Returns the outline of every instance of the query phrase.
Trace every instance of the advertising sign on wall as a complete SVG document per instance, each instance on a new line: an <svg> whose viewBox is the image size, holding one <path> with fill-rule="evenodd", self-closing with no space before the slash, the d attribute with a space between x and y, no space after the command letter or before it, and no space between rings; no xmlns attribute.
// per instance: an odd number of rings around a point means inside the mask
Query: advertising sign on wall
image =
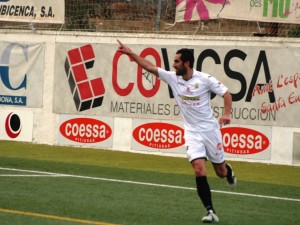
<svg viewBox="0 0 300 225"><path fill-rule="evenodd" d="M64 23L65 4L65 0L53 0L49 1L43 0L0 0L0 20L7 21L25 22L40 23Z"/></svg>
<svg viewBox="0 0 300 225"><path fill-rule="evenodd" d="M271 127L265 126L247 126L229 125L222 128L221 127L221 131L223 139L223 145L226 157L240 158L257 159L267 159L267 160L271 159L271 151L272 131Z"/></svg>
<svg viewBox="0 0 300 225"><path fill-rule="evenodd" d="M300 8L300 4L299 0L237 0L239 1L231 0L176 0L176 22L199 20L205 20L221 18L254 21L270 22L293 23L299 24L300 22L299 18Z"/></svg>
<svg viewBox="0 0 300 225"><path fill-rule="evenodd" d="M60 115L59 119L60 121L59 129L58 133L59 137L57 142L62 145L80 146L101 147L112 147L113 137L112 132L113 134L113 119L108 117L93 117L69 115Z"/></svg>
<svg viewBox="0 0 300 225"><path fill-rule="evenodd" d="M133 119L132 130L132 150L151 152L172 153L186 155L186 149L184 135L183 123L179 121L159 121L147 120ZM267 160L271 159L271 136L272 132L271 127L261 126L251 126L229 125L222 128L221 129L224 151L227 158L239 158L250 159Z"/></svg>
<svg viewBox="0 0 300 225"><path fill-rule="evenodd" d="M158 121L148 120L134 119L132 126L132 149L135 150L152 152L175 153L185 154L186 150L184 136L183 123L179 121Z"/></svg>
<svg viewBox="0 0 300 225"><path fill-rule="evenodd" d="M0 140L21 141L27 142L31 142L32 141L33 133L33 113L28 111L10 110L5 110L1 109L0 114Z"/></svg>
<svg viewBox="0 0 300 225"><path fill-rule="evenodd" d="M14 43L0 42L0 105L12 106L33 107L39 108L42 107L43 95L44 51L44 44L28 44Z"/></svg>
<svg viewBox="0 0 300 225"><path fill-rule="evenodd" d="M252 42L249 48L249 43L237 42L233 45L223 45L219 42L207 42L203 41L197 45L189 46L129 45L131 49L141 56L151 61L156 65L167 70L172 70L171 65L177 50L183 47L189 48L194 52L196 69L212 75L228 87L233 100L231 117L233 124L245 124L271 126L281 126L300 127L300 120L298 114L300 102L300 86L299 47L290 48L279 43L274 43L270 46L259 42ZM118 44L91 44L57 43L56 47L53 112L60 114L96 115L118 117L124 117L159 120L180 120L179 111L172 92L167 85L152 74L142 69L129 57L117 51ZM215 116L218 119L223 112L223 98L212 95L212 109Z"/></svg>

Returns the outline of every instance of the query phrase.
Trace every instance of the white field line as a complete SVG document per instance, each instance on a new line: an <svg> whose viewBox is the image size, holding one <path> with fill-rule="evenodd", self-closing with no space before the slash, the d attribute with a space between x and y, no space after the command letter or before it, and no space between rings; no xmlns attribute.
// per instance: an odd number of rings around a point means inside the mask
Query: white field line
<svg viewBox="0 0 300 225"><path fill-rule="evenodd" d="M29 170L18 169L12 168L6 168L0 167L0 170L13 171L21 172L34 173L38 174L40 176L62 177L69 177L83 179L98 180L112 182L123 183L141 185L159 187L187 190L191 190L195 191L196 189L195 188L179 186L168 185L153 183L141 182L126 180L113 179L97 177L85 176L66 174L48 172ZM245 193L236 192L224 191L215 190L211 190L212 192L225 194L234 195L253 197L260 198L289 201L300 202L300 199L292 198L279 197L273 196L261 195ZM5 176L17 176L12 174L13 175L6 174ZM17 175L20 176L28 176L26 175Z"/></svg>
<svg viewBox="0 0 300 225"><path fill-rule="evenodd" d="M41 174L22 174L24 175L20 174L0 174L0 177L66 177L62 175L51 175L43 174L45 175Z"/></svg>

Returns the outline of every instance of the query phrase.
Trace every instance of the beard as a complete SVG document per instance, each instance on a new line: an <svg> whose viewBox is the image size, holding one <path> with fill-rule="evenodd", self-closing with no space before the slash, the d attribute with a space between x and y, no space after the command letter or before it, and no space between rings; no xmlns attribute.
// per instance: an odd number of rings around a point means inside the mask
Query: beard
<svg viewBox="0 0 300 225"><path fill-rule="evenodd" d="M180 67L182 68L178 68L176 71L176 75L179 76L184 76L187 72L187 71L185 67Z"/></svg>

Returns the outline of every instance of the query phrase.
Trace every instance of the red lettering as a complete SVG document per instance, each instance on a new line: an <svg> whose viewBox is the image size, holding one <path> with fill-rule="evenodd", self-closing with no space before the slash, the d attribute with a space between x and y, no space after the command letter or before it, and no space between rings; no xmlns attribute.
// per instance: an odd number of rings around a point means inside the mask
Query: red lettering
<svg viewBox="0 0 300 225"><path fill-rule="evenodd" d="M267 92L273 92L273 84L271 80L270 79L269 83L268 83L264 85L260 86L257 84L256 84L252 93L252 96L255 96L256 93L260 95L261 95Z"/></svg>
<svg viewBox="0 0 300 225"><path fill-rule="evenodd" d="M292 104L300 102L300 95L295 95L295 94L293 91L289 96L288 100L290 104Z"/></svg>
<svg viewBox="0 0 300 225"><path fill-rule="evenodd" d="M140 92L143 96L148 98L152 97L158 92L160 85L160 81L157 76L153 79L154 75L147 72L143 72L143 69L139 66L138 65L137 74L137 85ZM119 84L118 83L118 66L119 60L123 53L117 51L114 57L113 62L112 81L113 87L116 93L121 96L125 96L129 95L132 91L134 86L134 83L129 83L125 88L121 88ZM140 56L144 58L148 56L152 56L155 60L156 64L157 67L161 67L161 62L160 57L158 53L155 49L151 48L147 48L142 51L142 52ZM152 87L152 88L148 90L144 87L143 80L151 83ZM134 60L130 57L129 56L130 62L134 62Z"/></svg>
<svg viewBox="0 0 300 225"><path fill-rule="evenodd" d="M279 88L283 87L283 83L282 85L280 81L283 76L282 74L278 77L277 88Z"/></svg>
<svg viewBox="0 0 300 225"><path fill-rule="evenodd" d="M268 104L268 106L266 102L263 102L262 105L261 111L263 114L269 112L277 111L282 108L285 108L286 107L286 103L284 99L281 98L283 97L279 97L279 98L276 102L272 104Z"/></svg>
<svg viewBox="0 0 300 225"><path fill-rule="evenodd" d="M300 74L298 73L293 76L294 87L297 88L298 87L298 83L296 82L300 81Z"/></svg>
<svg viewBox="0 0 300 225"><path fill-rule="evenodd" d="M126 96L130 94L134 86L134 83L129 83L127 87L125 88L121 88L118 83L117 81L118 79L118 64L120 57L124 54L122 53L117 51L114 57L113 62L112 80L113 87L116 93L121 96ZM129 57L131 62L133 59Z"/></svg>
<svg viewBox="0 0 300 225"><path fill-rule="evenodd" d="M281 74L278 78L277 87L280 88L284 86L286 86L292 84L296 89L298 86L298 81L300 81L300 74L298 73L294 74L295 75L285 77Z"/></svg>
<svg viewBox="0 0 300 225"><path fill-rule="evenodd" d="M144 75L143 73L143 69L140 67L138 67L137 78L138 89L143 96L148 98L152 97L158 92L160 85L160 81L157 76L156 78L155 76L155 85L153 82L153 74L148 74ZM148 56L153 56L156 62L156 66L159 67L161 67L161 62L160 57L158 53L155 49L151 48L145 48L140 55L141 57L145 58ZM153 87L153 88L149 90L145 89L144 85L143 84L143 77L146 77L146 80L152 83ZM149 77L152 77L152 79L149 79Z"/></svg>

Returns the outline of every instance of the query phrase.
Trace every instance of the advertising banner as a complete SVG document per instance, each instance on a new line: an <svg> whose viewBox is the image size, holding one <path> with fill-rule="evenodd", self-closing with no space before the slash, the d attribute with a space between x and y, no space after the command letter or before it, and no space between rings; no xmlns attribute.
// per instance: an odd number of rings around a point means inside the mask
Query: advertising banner
<svg viewBox="0 0 300 225"><path fill-rule="evenodd" d="M299 16L300 16L300 0L228 0L176 0L176 16L175 21L178 22L191 21L215 19L223 18L240 20L257 21L265 22L288 23L292 23L299 24L300 22Z"/></svg>
<svg viewBox="0 0 300 225"><path fill-rule="evenodd" d="M93 117L70 115L60 115L59 118L60 123L59 127L58 136L59 134L58 143L61 145L79 146L100 147L104 147L111 148L113 143L113 118L109 117Z"/></svg>
<svg viewBox="0 0 300 225"><path fill-rule="evenodd" d="M1 109L0 112L0 140L21 141L28 142L32 142L33 134L33 113L28 111L10 110L5 110Z"/></svg>
<svg viewBox="0 0 300 225"><path fill-rule="evenodd" d="M183 122L177 121L157 121L149 120L133 119L132 130L132 148L133 150L149 152L172 153L186 155L186 149L184 137L184 131ZM271 156L272 128L268 126L228 125L221 128L223 140L223 145L226 158L240 158L247 159L270 160Z"/></svg>
<svg viewBox="0 0 300 225"><path fill-rule="evenodd" d="M0 105L28 107L34 107L38 108L42 107L43 96L44 56L45 49L44 44L30 44L14 43L0 42Z"/></svg>
<svg viewBox="0 0 300 225"><path fill-rule="evenodd" d="M300 86L299 48L274 43L272 45L252 42L250 47L248 43L238 42L231 46L218 43L202 42L197 45L183 46L136 45L129 46L133 51L157 65L167 70L172 70L171 66L177 50L183 47L189 48L194 52L196 69L212 75L228 87L233 99L232 112L232 123L237 124L296 127L300 126L299 110L300 100ZM60 114L93 115L161 120L181 120L177 106L172 92L165 83L153 75L143 70L127 56L116 51L118 44L80 44L56 43L56 49L53 106L54 112ZM223 98L212 95L212 109L215 116L218 119L223 112Z"/></svg>
<svg viewBox="0 0 300 225"><path fill-rule="evenodd" d="M49 1L45 0L0 0L0 21L28 22L29 23L64 23L65 15L65 0L53 0Z"/></svg>
<svg viewBox="0 0 300 225"><path fill-rule="evenodd" d="M223 140L223 145L226 157L233 158L255 159L259 159L270 160L271 158L271 152L272 132L272 128L268 126L256 126L242 125L244 126L236 125L227 125L220 129L222 134Z"/></svg>
<svg viewBox="0 0 300 225"><path fill-rule="evenodd" d="M184 136L183 122L179 121L158 121L148 120L134 119L132 126L132 149L135 150L152 152L173 153L186 154L186 150Z"/></svg>

